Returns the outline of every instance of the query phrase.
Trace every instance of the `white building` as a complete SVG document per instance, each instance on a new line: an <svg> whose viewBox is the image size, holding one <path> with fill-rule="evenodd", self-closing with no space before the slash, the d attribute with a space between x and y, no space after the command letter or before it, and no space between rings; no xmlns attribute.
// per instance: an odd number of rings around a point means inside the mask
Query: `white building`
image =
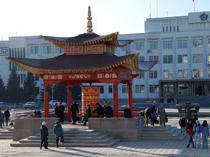
<svg viewBox="0 0 210 157"><path fill-rule="evenodd" d="M149 100L153 100L164 101L164 99L170 102L176 98L180 101L199 101L204 103L210 100L210 85L209 81L210 77L210 12L197 12L195 13L189 13L188 16L157 18L150 18L145 21L145 33L133 34L126 34L118 36L120 40L134 40L136 41L122 48L116 48L116 52L115 54L120 56L132 53L140 53L139 61L149 61L158 60L161 62L148 72L142 73L136 78L133 81L133 102L145 102ZM37 36L33 36L29 37L10 37L8 43L4 41L0 42L0 49L6 47L10 50L7 56L33 58L46 59L57 55L64 52L61 49L42 39ZM105 100L112 101L113 95L112 84L93 84L101 86L101 101ZM3 58L7 55L2 56L0 54L0 65L4 70L1 67L0 75L2 75L6 84L10 71L10 63ZM119 87L119 102L127 102L127 97L128 97L126 85L120 84ZM19 69L18 72L21 84L23 83L21 78L24 79L26 72ZM42 82L40 79L36 87L41 87Z"/></svg>

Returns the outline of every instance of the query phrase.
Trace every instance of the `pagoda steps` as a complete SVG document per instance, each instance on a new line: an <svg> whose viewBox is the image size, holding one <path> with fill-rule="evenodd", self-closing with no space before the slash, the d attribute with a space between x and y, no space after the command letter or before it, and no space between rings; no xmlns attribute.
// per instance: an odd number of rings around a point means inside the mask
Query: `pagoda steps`
<svg viewBox="0 0 210 157"><path fill-rule="evenodd" d="M83 130L65 131L64 129L64 143L60 143L59 146L62 147L109 147L116 143L120 141L121 140L115 139L112 137L108 137L108 135L106 134L102 134L101 132L97 132L94 130ZM40 137L40 133L38 133L34 136L29 136L28 138L22 139L17 142L14 142L10 143L10 146L17 147L40 147L40 141L41 143ZM56 140L54 132L51 130L49 130L48 142L48 146L51 147L55 147L56 145Z"/></svg>
<svg viewBox="0 0 210 157"><path fill-rule="evenodd" d="M4 130L0 132L0 139L5 139L3 140L8 139L13 139L13 129L6 129L8 130Z"/></svg>

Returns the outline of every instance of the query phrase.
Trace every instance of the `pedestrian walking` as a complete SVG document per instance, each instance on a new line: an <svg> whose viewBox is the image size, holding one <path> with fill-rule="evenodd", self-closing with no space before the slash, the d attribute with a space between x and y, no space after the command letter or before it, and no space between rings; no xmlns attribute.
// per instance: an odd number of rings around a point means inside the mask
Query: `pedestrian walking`
<svg viewBox="0 0 210 157"><path fill-rule="evenodd" d="M86 115L83 126L86 126L87 121L88 123L88 118L92 117L91 116L91 111L90 104L87 104Z"/></svg>
<svg viewBox="0 0 210 157"><path fill-rule="evenodd" d="M166 118L166 113L164 108L163 105L159 105L157 112L158 116L159 114L160 120L160 122L159 120L161 127L163 123L164 127L165 126Z"/></svg>
<svg viewBox="0 0 210 157"><path fill-rule="evenodd" d="M129 107L131 106L127 105L126 106L124 109L124 117L127 118L131 118L132 114L131 116L131 111Z"/></svg>
<svg viewBox="0 0 210 157"><path fill-rule="evenodd" d="M1 111L0 109L0 125L1 129L4 121L4 115Z"/></svg>
<svg viewBox="0 0 210 157"><path fill-rule="evenodd" d="M97 106L95 110L94 109L93 113L97 112L97 115L100 117L102 117L104 112L104 110L102 106L97 102L96 105Z"/></svg>
<svg viewBox="0 0 210 157"><path fill-rule="evenodd" d="M59 137L60 137L64 138L62 137L63 135L63 131L62 127L59 123L58 120L54 126L54 130L53 128L56 138L56 146L58 149L59 145Z"/></svg>
<svg viewBox="0 0 210 157"><path fill-rule="evenodd" d="M186 130L185 132L186 128L187 122L184 116L181 116L183 117L179 120L179 124L181 128L181 132L183 135L184 137L186 132Z"/></svg>
<svg viewBox="0 0 210 157"><path fill-rule="evenodd" d="M63 102L60 102L59 109L60 122L62 122L63 124L64 118L64 112L65 108L62 103Z"/></svg>
<svg viewBox="0 0 210 157"><path fill-rule="evenodd" d="M197 116L193 115L192 116L191 120L193 124L196 124L196 120L197 120L199 119L195 117Z"/></svg>
<svg viewBox="0 0 210 157"><path fill-rule="evenodd" d="M155 100L153 103L152 109L152 113L157 111L157 102Z"/></svg>
<svg viewBox="0 0 210 157"><path fill-rule="evenodd" d="M206 120L204 120L200 130L202 134L203 144L202 145L202 149L205 149L203 148L208 149L208 143L209 129L208 124Z"/></svg>
<svg viewBox="0 0 210 157"><path fill-rule="evenodd" d="M9 109L6 109L5 113L4 111L4 116L6 120L6 126L8 126L8 123L10 115Z"/></svg>
<svg viewBox="0 0 210 157"><path fill-rule="evenodd" d="M151 113L151 108L148 108L146 112L146 124L144 125L148 126L148 123L151 123L151 117L152 111Z"/></svg>
<svg viewBox="0 0 210 157"><path fill-rule="evenodd" d="M76 113L76 122L77 120L79 124L80 122L80 113L81 111L78 103L77 102L78 111Z"/></svg>
<svg viewBox="0 0 210 157"><path fill-rule="evenodd" d="M11 128L14 127L16 117L16 113L15 112L13 108L11 111L11 124L10 122Z"/></svg>
<svg viewBox="0 0 210 157"><path fill-rule="evenodd" d="M198 139L198 148L200 148L200 132L201 126L199 120L196 120L196 123L193 128L194 134L194 148L196 148L196 145Z"/></svg>
<svg viewBox="0 0 210 157"><path fill-rule="evenodd" d="M157 117L156 112L153 112L151 116L151 125L155 126L154 125Z"/></svg>
<svg viewBox="0 0 210 157"><path fill-rule="evenodd" d="M48 129L46 125L48 124L44 121L43 120L42 125L40 128L41 137L41 141L40 148L41 150L44 145L45 149L48 149L48 140L47 142L48 138L48 134L49 136L48 131Z"/></svg>
<svg viewBox="0 0 210 157"><path fill-rule="evenodd" d="M57 103L55 103L55 106L54 111L57 118L59 115L59 108Z"/></svg>
<svg viewBox="0 0 210 157"><path fill-rule="evenodd" d="M70 110L72 114L72 117L73 123L71 124L75 125L76 123L76 115L78 111L79 113L78 108L78 106L75 101L71 106L71 109Z"/></svg>
<svg viewBox="0 0 210 157"><path fill-rule="evenodd" d="M188 149L190 145L191 142L192 144L192 148L194 148L193 135L193 127L194 123L193 125L191 118L189 121L188 119L188 122L186 126L186 133L188 133L189 137L189 142L187 146Z"/></svg>
<svg viewBox="0 0 210 157"><path fill-rule="evenodd" d="M111 105L110 107L108 103L105 103L104 113L106 116L107 117L112 117L113 115L113 111Z"/></svg>
<svg viewBox="0 0 210 157"><path fill-rule="evenodd" d="M42 116L42 114L40 110L38 109L35 114L35 116L41 118Z"/></svg>

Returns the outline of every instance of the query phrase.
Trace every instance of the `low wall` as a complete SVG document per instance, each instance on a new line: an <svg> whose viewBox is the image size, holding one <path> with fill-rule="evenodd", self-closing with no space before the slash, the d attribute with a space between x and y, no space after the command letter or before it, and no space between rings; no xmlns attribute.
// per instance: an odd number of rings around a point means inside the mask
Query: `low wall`
<svg viewBox="0 0 210 157"><path fill-rule="evenodd" d="M35 134L40 132L40 126L41 126L43 121L46 121L48 129L53 129L53 125L54 127L56 120L57 122L57 118L17 118L15 121L15 125L13 133L13 141L17 141L21 139L26 138L29 136L35 135Z"/></svg>
<svg viewBox="0 0 210 157"><path fill-rule="evenodd" d="M88 128L90 129L94 129L110 136L112 136L116 139L120 139L123 142L136 142L140 140L140 137L143 129L144 121L144 117L139 117L137 118L89 118L88 121Z"/></svg>

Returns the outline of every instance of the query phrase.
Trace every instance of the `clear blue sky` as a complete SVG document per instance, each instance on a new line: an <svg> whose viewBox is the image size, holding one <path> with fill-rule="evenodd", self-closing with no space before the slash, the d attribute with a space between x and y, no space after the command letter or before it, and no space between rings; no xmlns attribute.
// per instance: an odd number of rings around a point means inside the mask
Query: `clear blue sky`
<svg viewBox="0 0 210 157"><path fill-rule="evenodd" d="M18 36L44 35L53 36L74 36L86 32L87 18L87 9L89 4L91 8L93 20L92 20L94 32L101 35L112 33L117 31L121 34L136 33L144 33L144 21L150 16L150 2L151 4L151 17L157 17L157 0L0 0L0 13L1 17L0 32L0 39L6 39L10 36L16 36L16 31ZM167 11L169 16L181 16L186 15L190 12L194 12L194 3L190 0L158 0L158 17L167 17ZM206 11L210 11L210 0L195 0L195 12Z"/></svg>

